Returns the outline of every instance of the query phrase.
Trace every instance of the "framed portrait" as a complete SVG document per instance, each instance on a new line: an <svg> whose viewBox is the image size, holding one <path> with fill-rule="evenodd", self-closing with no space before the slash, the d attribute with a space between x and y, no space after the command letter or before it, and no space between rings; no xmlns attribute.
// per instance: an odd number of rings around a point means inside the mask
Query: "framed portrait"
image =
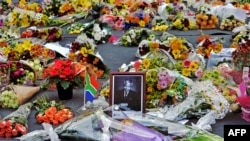
<svg viewBox="0 0 250 141"><path fill-rule="evenodd" d="M112 108L111 113L112 118L117 119L126 119L128 114L140 114L145 113L145 96L146 98L145 91L145 73L143 72L113 72L111 73L110 74L110 90L111 94L110 96L109 103Z"/></svg>

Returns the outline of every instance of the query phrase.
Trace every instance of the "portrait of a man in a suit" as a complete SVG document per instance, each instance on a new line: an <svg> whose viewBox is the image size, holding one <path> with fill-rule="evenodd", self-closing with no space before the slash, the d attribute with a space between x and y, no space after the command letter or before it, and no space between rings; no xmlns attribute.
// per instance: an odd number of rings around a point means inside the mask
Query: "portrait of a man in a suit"
<svg viewBox="0 0 250 141"><path fill-rule="evenodd" d="M121 87L115 91L114 92L114 104L119 105L119 107L121 110L128 111L132 111L130 110L137 111L141 111L141 94L140 89L136 88L139 86L134 84L137 83L132 81L133 80L128 79L124 79L124 80L120 82Z"/></svg>

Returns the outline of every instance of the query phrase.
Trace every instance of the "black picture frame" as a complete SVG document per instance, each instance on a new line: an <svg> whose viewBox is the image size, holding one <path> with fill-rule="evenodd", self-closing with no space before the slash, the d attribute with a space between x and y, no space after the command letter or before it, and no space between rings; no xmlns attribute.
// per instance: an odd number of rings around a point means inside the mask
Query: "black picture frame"
<svg viewBox="0 0 250 141"><path fill-rule="evenodd" d="M115 119L126 119L128 114L140 114L145 113L145 103L146 99L145 90L145 72L111 72L110 75L110 92L111 94L109 99L109 103L112 108L111 113L111 117ZM128 83L129 83L130 88L130 92L124 92L124 85ZM124 93L129 93L127 94Z"/></svg>

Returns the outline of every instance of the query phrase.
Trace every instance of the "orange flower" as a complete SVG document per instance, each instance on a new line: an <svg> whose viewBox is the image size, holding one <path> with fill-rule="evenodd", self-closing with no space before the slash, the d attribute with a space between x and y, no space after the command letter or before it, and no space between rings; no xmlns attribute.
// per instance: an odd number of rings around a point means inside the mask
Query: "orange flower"
<svg viewBox="0 0 250 141"><path fill-rule="evenodd" d="M181 45L181 42L176 38L172 40L170 44L171 49L175 50L180 49Z"/></svg>
<svg viewBox="0 0 250 141"><path fill-rule="evenodd" d="M213 50L215 53L219 53L222 49L223 48L223 44L219 43L215 45L213 49Z"/></svg>
<svg viewBox="0 0 250 141"><path fill-rule="evenodd" d="M150 49L154 50L159 48L159 43L155 41L151 41L153 42L149 42L149 45Z"/></svg>
<svg viewBox="0 0 250 141"><path fill-rule="evenodd" d="M148 88L147 86L147 91L148 93L152 93L154 90L155 89L151 86L149 86Z"/></svg>
<svg viewBox="0 0 250 141"><path fill-rule="evenodd" d="M195 61L192 61L189 67L189 69L193 72L197 70L199 66L198 65Z"/></svg>

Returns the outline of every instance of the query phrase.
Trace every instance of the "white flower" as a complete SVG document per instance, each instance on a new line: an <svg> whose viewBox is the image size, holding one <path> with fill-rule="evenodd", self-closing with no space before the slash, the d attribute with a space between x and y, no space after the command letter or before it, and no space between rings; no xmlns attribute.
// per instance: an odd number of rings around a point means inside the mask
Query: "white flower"
<svg viewBox="0 0 250 141"><path fill-rule="evenodd" d="M98 25L100 24L94 24L94 26L93 31L96 32L100 32L101 30L100 26Z"/></svg>
<svg viewBox="0 0 250 141"><path fill-rule="evenodd" d="M130 30L129 33L131 37L131 38L135 38L136 36L136 34L134 30Z"/></svg>
<svg viewBox="0 0 250 141"><path fill-rule="evenodd" d="M100 41L101 39L101 34L100 33L96 33L94 34L94 38L96 41Z"/></svg>

